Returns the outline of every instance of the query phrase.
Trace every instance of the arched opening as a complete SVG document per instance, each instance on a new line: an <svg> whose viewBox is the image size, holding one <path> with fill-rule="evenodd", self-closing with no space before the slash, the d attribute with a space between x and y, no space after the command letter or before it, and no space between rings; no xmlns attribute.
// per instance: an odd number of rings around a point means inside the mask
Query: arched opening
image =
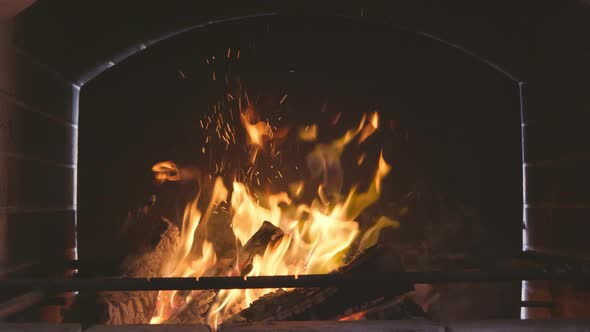
<svg viewBox="0 0 590 332"><path fill-rule="evenodd" d="M210 105L227 90L226 76L229 67L240 74L254 92L290 117L294 127L315 122L323 111L332 119L342 112L342 123L355 123L363 112L379 110L381 123L388 127L379 139L394 170L383 191L390 197L374 213L388 215L383 211L406 204L411 207L409 215L401 216L396 211L388 217L400 219L400 229L384 231L385 240L407 258L407 264L415 264L430 255L475 254L478 258L519 252L522 208L521 96L518 83L504 72L464 50L429 37L362 20L337 17L303 17L272 14L225 21L198 27L157 43L143 52L123 60L130 52L107 62L109 69L83 86L81 93L79 187L79 245L81 258L114 257L122 251L117 245L115 233L132 205L157 191L157 197L168 195L151 182L150 168L156 161L169 160L202 166L212 174L217 165L209 161L210 155L200 153L203 146L198 122L211 111ZM448 303L476 294L496 298L485 308L475 306L438 311L440 316L481 318L517 316L519 295L517 286L499 291L494 287L445 289ZM140 50L152 43L142 43L129 50ZM165 217L180 219L173 212ZM237 49L242 53L237 65ZM105 166L104 159L115 161ZM424 251L416 243L428 246Z"/></svg>

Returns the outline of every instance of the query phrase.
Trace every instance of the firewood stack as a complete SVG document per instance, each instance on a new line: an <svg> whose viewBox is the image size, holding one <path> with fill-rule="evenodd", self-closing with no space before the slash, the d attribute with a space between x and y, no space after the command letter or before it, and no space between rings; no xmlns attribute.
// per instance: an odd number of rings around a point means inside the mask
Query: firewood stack
<svg viewBox="0 0 590 332"><path fill-rule="evenodd" d="M325 319L333 319L344 316L345 312L360 309L352 304L372 303L377 299L376 303L382 306L386 303L399 313L403 305L407 305L407 299L400 296L412 290L412 285L396 285L384 289L376 289L369 287L329 288L307 288L288 290L279 289L262 297L243 310L237 307L228 311L227 317L221 317L234 322L243 321ZM116 324L147 324L155 313L158 291L114 291L97 293L92 306L81 309L93 309L97 314L91 323ZM122 277L158 277L162 263L175 251L180 238L178 228L169 221L162 219L165 229L157 242L150 251L129 256L122 263ZM252 267L252 260L255 255L262 255L268 246L273 244L283 236L281 229L265 221L257 232L237 252L237 257L220 260L206 275L247 275ZM401 270L401 263L397 256L390 251L380 246L374 246L354 256L347 265L334 272L351 274L371 272L375 273L387 273ZM204 323L218 294L217 290L185 291L179 298L185 299L190 294L191 300L180 305L178 310L163 323L168 324L187 324Z"/></svg>
<svg viewBox="0 0 590 332"><path fill-rule="evenodd" d="M385 290L360 286L344 288L311 288L287 290L277 290L260 298L244 310L237 304L225 311L221 320L242 321L326 319L336 319L348 312L362 309L363 304L372 306L389 304L388 308L395 307L395 312L403 312L402 304L408 302L398 297L413 290L413 285L393 284ZM179 228L161 215L168 215L161 203L154 204L155 199L130 214L127 220L123 225L118 244L129 255L120 261L118 275L122 277L162 277L162 264L172 257L180 241ZM156 312L158 297L158 291L115 291L80 295L72 309L65 315L68 320L90 324L148 324ZM217 263L206 272L203 276L245 276L251 271L253 258L264 253L268 246L276 243L283 235L282 230L265 220L259 230L242 246L236 249L226 244L230 231L229 225L231 218L222 214L216 214L210 225L209 234L220 238L218 245L224 247L225 252L218 256ZM219 294L219 290L180 291L174 298L174 311L163 324L186 324L205 323ZM375 246L359 253L349 259L349 263L334 273L379 273L398 272L403 269L400 260L391 249ZM203 231L198 227L196 233Z"/></svg>

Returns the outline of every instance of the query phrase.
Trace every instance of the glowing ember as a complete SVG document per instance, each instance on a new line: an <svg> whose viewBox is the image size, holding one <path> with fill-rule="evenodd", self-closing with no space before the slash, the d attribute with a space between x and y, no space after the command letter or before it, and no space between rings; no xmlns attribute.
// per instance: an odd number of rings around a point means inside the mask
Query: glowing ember
<svg viewBox="0 0 590 332"><path fill-rule="evenodd" d="M378 114L364 115L357 126L345 132L343 136L330 142L317 143L305 159L311 179L287 178L279 160L281 143L288 139L289 128L272 123L272 118L264 119L250 103L247 95L242 90L224 94L224 103L215 104L211 113L198 123L205 133L204 141L207 146L217 143L232 151L247 151L247 157L242 159L228 152L231 158L213 162L208 178L192 176L199 179L199 193L186 207L182 223L181 242L177 250L164 265L161 275L166 277L235 276L291 275L328 273L342 266L353 243L359 236L359 225L355 220L364 210L379 199L382 181L391 169L381 155L369 182L362 185L368 188L361 192L356 185L342 193L344 172L340 159L347 145L356 139L359 144L378 130ZM240 259L237 251L262 227L264 220L281 229L284 235L267 247L262 255L254 255L249 262L238 262L224 269L207 231L212 218L224 204L229 204L228 214L236 244L236 260ZM212 328L273 289L219 290L207 313L207 322ZM162 323L193 299L194 292L188 295L173 291L162 291L159 295L158 308L150 323ZM397 221L382 217L363 235L355 247L364 248L377 243L380 230L386 227L398 227ZM161 162L152 167L157 182L178 181L186 174L171 162ZM297 130L295 140L308 144L316 140L320 127L314 124ZM301 199L305 192L313 192L315 197L305 201ZM212 154L211 149L203 147L202 152ZM363 153L359 164L363 162L367 153ZM197 207L207 206L203 213ZM304 174L296 166L297 174ZM282 104L286 98L286 94L281 99ZM333 124L341 117L339 113Z"/></svg>
<svg viewBox="0 0 590 332"><path fill-rule="evenodd" d="M358 311L360 312L356 312L347 316L342 317L338 320L341 321L349 321L362 320L366 318L366 311Z"/></svg>

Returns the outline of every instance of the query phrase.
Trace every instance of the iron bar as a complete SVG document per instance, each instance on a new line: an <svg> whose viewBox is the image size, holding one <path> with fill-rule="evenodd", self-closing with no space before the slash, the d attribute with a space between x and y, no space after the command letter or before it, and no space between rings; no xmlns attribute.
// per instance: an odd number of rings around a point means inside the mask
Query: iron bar
<svg viewBox="0 0 590 332"><path fill-rule="evenodd" d="M464 269L473 269L480 270L484 266L500 268L512 267L521 268L545 266L549 266L550 269L561 268L568 269L572 266L577 269L586 269L590 270L590 262L587 260L581 260L569 257L549 256L545 254L528 251L514 254L501 256L481 256L447 257L443 255L431 257L439 266L459 266ZM116 267L120 266L125 256L101 260L80 260L48 259L42 262L33 262L16 266L6 266L0 267L0 278L23 276L43 276L50 275L54 272L61 272L67 269L73 269L78 270L80 275L88 276L95 275L111 276L116 277Z"/></svg>
<svg viewBox="0 0 590 332"><path fill-rule="evenodd" d="M339 274L284 276L230 277L173 278L55 278L24 278L0 279L0 291L37 289L56 292L91 290L100 291L122 291L173 290L226 289L288 288L341 287L359 287L363 288L382 287L394 287L399 284L477 282L505 282L527 280L555 280L586 281L590 280L590 271L584 269L580 270L546 269L530 269L528 270L491 270L457 271L403 272L379 275Z"/></svg>

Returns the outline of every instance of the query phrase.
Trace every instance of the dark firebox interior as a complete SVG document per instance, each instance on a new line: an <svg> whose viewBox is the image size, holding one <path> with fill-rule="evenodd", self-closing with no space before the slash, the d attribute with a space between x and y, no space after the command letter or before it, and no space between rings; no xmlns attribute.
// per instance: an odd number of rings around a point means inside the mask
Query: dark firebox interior
<svg viewBox="0 0 590 332"><path fill-rule="evenodd" d="M355 125L363 112L379 111L382 130L365 146L383 147L384 157L394 168L385 183L382 198L361 217L365 230L382 214L401 221L400 229L384 231L381 241L388 244L411 264L446 255L477 257L514 254L520 251L520 226L522 190L519 86L511 78L477 58L439 41L384 25L335 18L267 17L221 24L195 30L159 44L126 60L85 86L81 96L80 131L78 248L81 260L116 259L124 256L134 244L118 239L128 212L142 206L149 195L156 194L156 206L169 219L180 224L180 215L187 201L176 184L155 185L150 167L158 161L168 160L195 166L212 173L220 156L200 153L204 143L199 122L211 107L228 90L225 76L240 77L254 102L283 117L283 122L295 127L328 122L343 113L336 125L320 127L320 138L326 142ZM487 289L489 303L481 308L457 308L457 318L518 317L518 290L517 286ZM283 166L285 175L293 180L309 177L304 160L306 152L294 147L285 147L283 165L298 165L299 172ZM345 180L349 186L372 177L374 161L363 168L353 163L344 168ZM464 295L453 294L445 301L459 301ZM379 153L374 147L367 158L375 160ZM408 213L400 217L399 208L408 208ZM166 207L172 197L178 204ZM422 263L421 268L434 268L427 263ZM280 100L286 93L287 99L280 105ZM221 149L212 153L227 153Z"/></svg>
<svg viewBox="0 0 590 332"><path fill-rule="evenodd" d="M200 152L204 145L198 122L227 88L226 77L239 77L258 106L277 112L293 127L319 122L331 128L319 134L320 142L337 136L356 123L363 112L379 111L381 129L370 140L369 160L381 149L393 169L384 182L382 199L358 219L365 229L381 214L400 221L400 228L383 230L380 242L398 255L408 271L465 268L459 261L481 264L516 256L523 250L563 260L588 258L587 242L583 238L589 208L588 143L583 113L588 106L588 44L582 41L588 33L587 5L577 1L504 3L476 8L461 0L444 7L422 4L327 4L316 8L265 3L207 8L181 2L168 6L124 4L117 13L103 4L83 6L70 1L40 1L14 19L10 29L6 60L0 57L0 65L10 69L0 88L0 121L6 120L6 144L0 145L4 202L1 234L6 238L2 259L8 265L45 263L34 275L61 276L64 270L54 267L43 273L48 261L78 258L80 278L117 274L122 259L135 249L133 242L121 241L125 218L154 195L161 214L176 223L187 198L177 184L155 184L150 166L166 159L212 172L212 156ZM443 320L533 317L587 317L587 290L580 283L525 282L522 298L520 282L438 286L438 297L426 312L428 318ZM12 320L59 320L62 303L53 297ZM369 177L374 169L356 165L354 151L345 152L345 187ZM305 150L287 151L284 164L300 166L301 175L306 177ZM337 125L330 124L337 115L340 119Z"/></svg>
<svg viewBox="0 0 590 332"><path fill-rule="evenodd" d="M81 257L103 257L116 254L119 250L116 245L107 245L130 210L138 206L157 189L152 180L151 166L159 161L170 160L210 170L209 155L200 154L203 143L198 122L226 89L225 74L229 68L233 75L239 75L252 96L259 104L277 108L287 122L299 126L333 118L341 111L342 121L328 129L340 134L357 122L364 111L380 110L383 130L382 143L385 157L393 166L392 176L388 178L384 200L398 201L409 194L446 196L471 211L481 219L482 234L473 245L490 253L520 249L521 180L520 153L520 119L518 86L505 75L478 60L444 44L413 34L394 30L386 26L366 24L344 19L275 17L229 23L193 31L130 58L87 85L82 93L80 125L89 128L79 133L79 248ZM371 176L374 170L357 167L344 170L351 183ZM226 59L227 48L240 51L240 59ZM459 228L457 237L471 241L475 235ZM404 228L424 229L426 225L404 224ZM305 177L305 163L300 160L301 176ZM301 154L288 162L295 163L306 156ZM416 233L414 244L426 240ZM279 101L286 93L289 99L279 106ZM211 80L214 70L219 79Z"/></svg>

